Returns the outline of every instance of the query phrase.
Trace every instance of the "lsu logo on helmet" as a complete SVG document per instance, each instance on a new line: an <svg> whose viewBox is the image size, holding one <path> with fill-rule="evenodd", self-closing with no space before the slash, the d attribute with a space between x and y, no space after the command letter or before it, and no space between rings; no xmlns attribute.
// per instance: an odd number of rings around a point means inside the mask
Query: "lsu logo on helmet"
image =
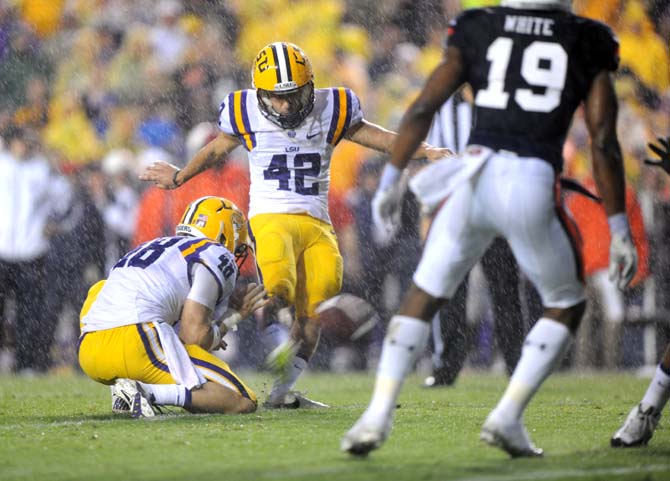
<svg viewBox="0 0 670 481"><path fill-rule="evenodd" d="M314 104L314 96L313 73L310 61L303 51L296 45L286 42L274 42L263 47L257 55L253 65L252 76L253 85L257 92L260 109L264 116L277 125L285 129L291 129L297 127L310 113ZM278 112L273 105L271 97L281 98L287 100L289 105L289 112Z"/></svg>

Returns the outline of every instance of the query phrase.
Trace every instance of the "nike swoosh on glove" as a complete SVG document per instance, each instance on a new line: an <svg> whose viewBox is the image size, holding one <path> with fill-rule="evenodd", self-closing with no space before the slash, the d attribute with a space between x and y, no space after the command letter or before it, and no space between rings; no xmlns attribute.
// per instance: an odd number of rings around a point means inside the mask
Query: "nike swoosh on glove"
<svg viewBox="0 0 670 481"><path fill-rule="evenodd" d="M637 252L634 244L629 234L622 235L613 233L611 238L610 249L609 277L616 285L620 290L624 290L632 280L637 270Z"/></svg>
<svg viewBox="0 0 670 481"><path fill-rule="evenodd" d="M392 241L400 228L401 224L402 203L404 195L407 189L409 177L405 171L400 180L383 191L378 189L375 193L371 203L373 224L373 239L377 244L386 245Z"/></svg>

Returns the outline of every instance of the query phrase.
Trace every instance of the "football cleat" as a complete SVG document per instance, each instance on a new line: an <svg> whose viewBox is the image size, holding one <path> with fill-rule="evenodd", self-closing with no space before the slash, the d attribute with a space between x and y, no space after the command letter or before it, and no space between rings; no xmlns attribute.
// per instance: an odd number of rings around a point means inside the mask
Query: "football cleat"
<svg viewBox="0 0 670 481"><path fill-rule="evenodd" d="M129 414L130 412L132 400L128 397L126 397L126 391L122 392L115 383L114 385L110 386L112 406L112 412L116 414Z"/></svg>
<svg viewBox="0 0 670 481"><path fill-rule="evenodd" d="M392 418L389 417L382 420L373 420L371 416L367 416L365 412L354 425L344 436L341 441L341 450L355 456L365 457L372 451L380 448L389 435L392 425Z"/></svg>
<svg viewBox="0 0 670 481"><path fill-rule="evenodd" d="M641 405L637 405L632 409L623 425L613 436L610 441L611 447L634 447L647 445L653 435L654 431L658 424L662 413L650 406L646 411L642 411Z"/></svg>
<svg viewBox="0 0 670 481"><path fill-rule="evenodd" d="M326 404L307 398L302 392L292 391L285 395L281 402L272 402L269 400L262 405L266 409L327 409L331 407Z"/></svg>
<svg viewBox="0 0 670 481"><path fill-rule="evenodd" d="M116 388L118 397L126 401L130 408L130 413L133 418L155 417L155 412L147 394L145 393L137 382L129 379L117 379L117 380L114 386Z"/></svg>
<svg viewBox="0 0 670 481"><path fill-rule="evenodd" d="M501 449L507 452L512 458L521 457L539 457L543 456L543 450L536 447L532 442L522 422L517 420L510 422L502 422L494 416L489 415L482 428L480 435L480 439L490 445Z"/></svg>

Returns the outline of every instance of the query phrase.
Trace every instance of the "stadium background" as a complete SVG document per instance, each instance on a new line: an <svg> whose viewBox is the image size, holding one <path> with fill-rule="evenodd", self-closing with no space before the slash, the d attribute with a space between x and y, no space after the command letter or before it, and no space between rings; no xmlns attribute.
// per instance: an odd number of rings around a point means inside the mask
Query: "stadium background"
<svg viewBox="0 0 670 481"><path fill-rule="evenodd" d="M229 91L250 86L250 64L261 46L280 39L301 45L314 65L316 87L335 85L350 87L359 94L367 120L395 129L403 112L441 56L447 22L462 10L486 3L473 1L253 0L218 1L42 0L0 0L0 138L11 137L18 127L34 153L42 153L73 194L69 211L86 212L51 240L44 290L51 292L44 309L42 349L51 350L52 363L37 369L73 370L79 305L88 286L101 277L124 250L153 237L169 234L188 201L207 193L229 197L245 209L248 203L248 175L244 150L237 148L224 168L208 171L176 191L163 191L136 181L138 171L158 158L181 165L216 132L204 122L216 122L219 103ZM647 142L670 131L670 7L668 1L584 0L575 2L575 12L607 22L620 37L621 67L616 80L620 104L619 133L624 153L631 198L642 220L637 232L645 251L636 288L630 292L620 357L615 367L636 367L657 362L655 345L667 340L670 299L670 258L667 254L667 240L670 236L670 188L658 171L643 168ZM345 141L337 147L332 161L331 212L345 259L345 289L366 297L359 280L369 239L359 237L353 205L365 192L358 178L372 171L377 155ZM565 148L567 174L589 185L588 136L578 115ZM345 349L326 337L319 366L364 367L378 344L373 334L361 351ZM22 322L10 300L0 314L0 371L12 371L16 324ZM490 344L485 303L470 314L477 321L471 363L489 366L495 357ZM256 365L260 356L253 326L244 326L228 355L234 364ZM585 251L587 270L598 271L609 242L598 242L598 229L591 212L584 212L583 236L597 240ZM594 350L598 329L580 331L581 344L590 355L575 355L578 366L603 366L605 346ZM394 282L390 279L385 310L393 309ZM2 229L12 229L13 218L1 218Z"/></svg>

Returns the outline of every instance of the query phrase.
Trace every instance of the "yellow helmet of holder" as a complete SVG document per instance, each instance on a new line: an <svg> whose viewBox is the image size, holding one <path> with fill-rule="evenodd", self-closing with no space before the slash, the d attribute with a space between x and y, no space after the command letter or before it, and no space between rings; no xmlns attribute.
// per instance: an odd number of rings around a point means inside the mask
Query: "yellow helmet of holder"
<svg viewBox="0 0 670 481"><path fill-rule="evenodd" d="M296 45L286 42L274 42L263 47L257 55L253 65L252 76L253 85L257 92L259 107L264 116L277 125L286 129L297 127L311 113L314 103L314 96L313 73L310 61L303 51ZM286 113L277 112L271 103L271 97L278 97L288 100L290 111Z"/></svg>
<svg viewBox="0 0 670 481"><path fill-rule="evenodd" d="M248 248L248 229L245 216L237 206L231 201L222 197L212 196L205 196L190 203L176 228L176 235L183 235L208 238L221 244L238 257L246 253Z"/></svg>

